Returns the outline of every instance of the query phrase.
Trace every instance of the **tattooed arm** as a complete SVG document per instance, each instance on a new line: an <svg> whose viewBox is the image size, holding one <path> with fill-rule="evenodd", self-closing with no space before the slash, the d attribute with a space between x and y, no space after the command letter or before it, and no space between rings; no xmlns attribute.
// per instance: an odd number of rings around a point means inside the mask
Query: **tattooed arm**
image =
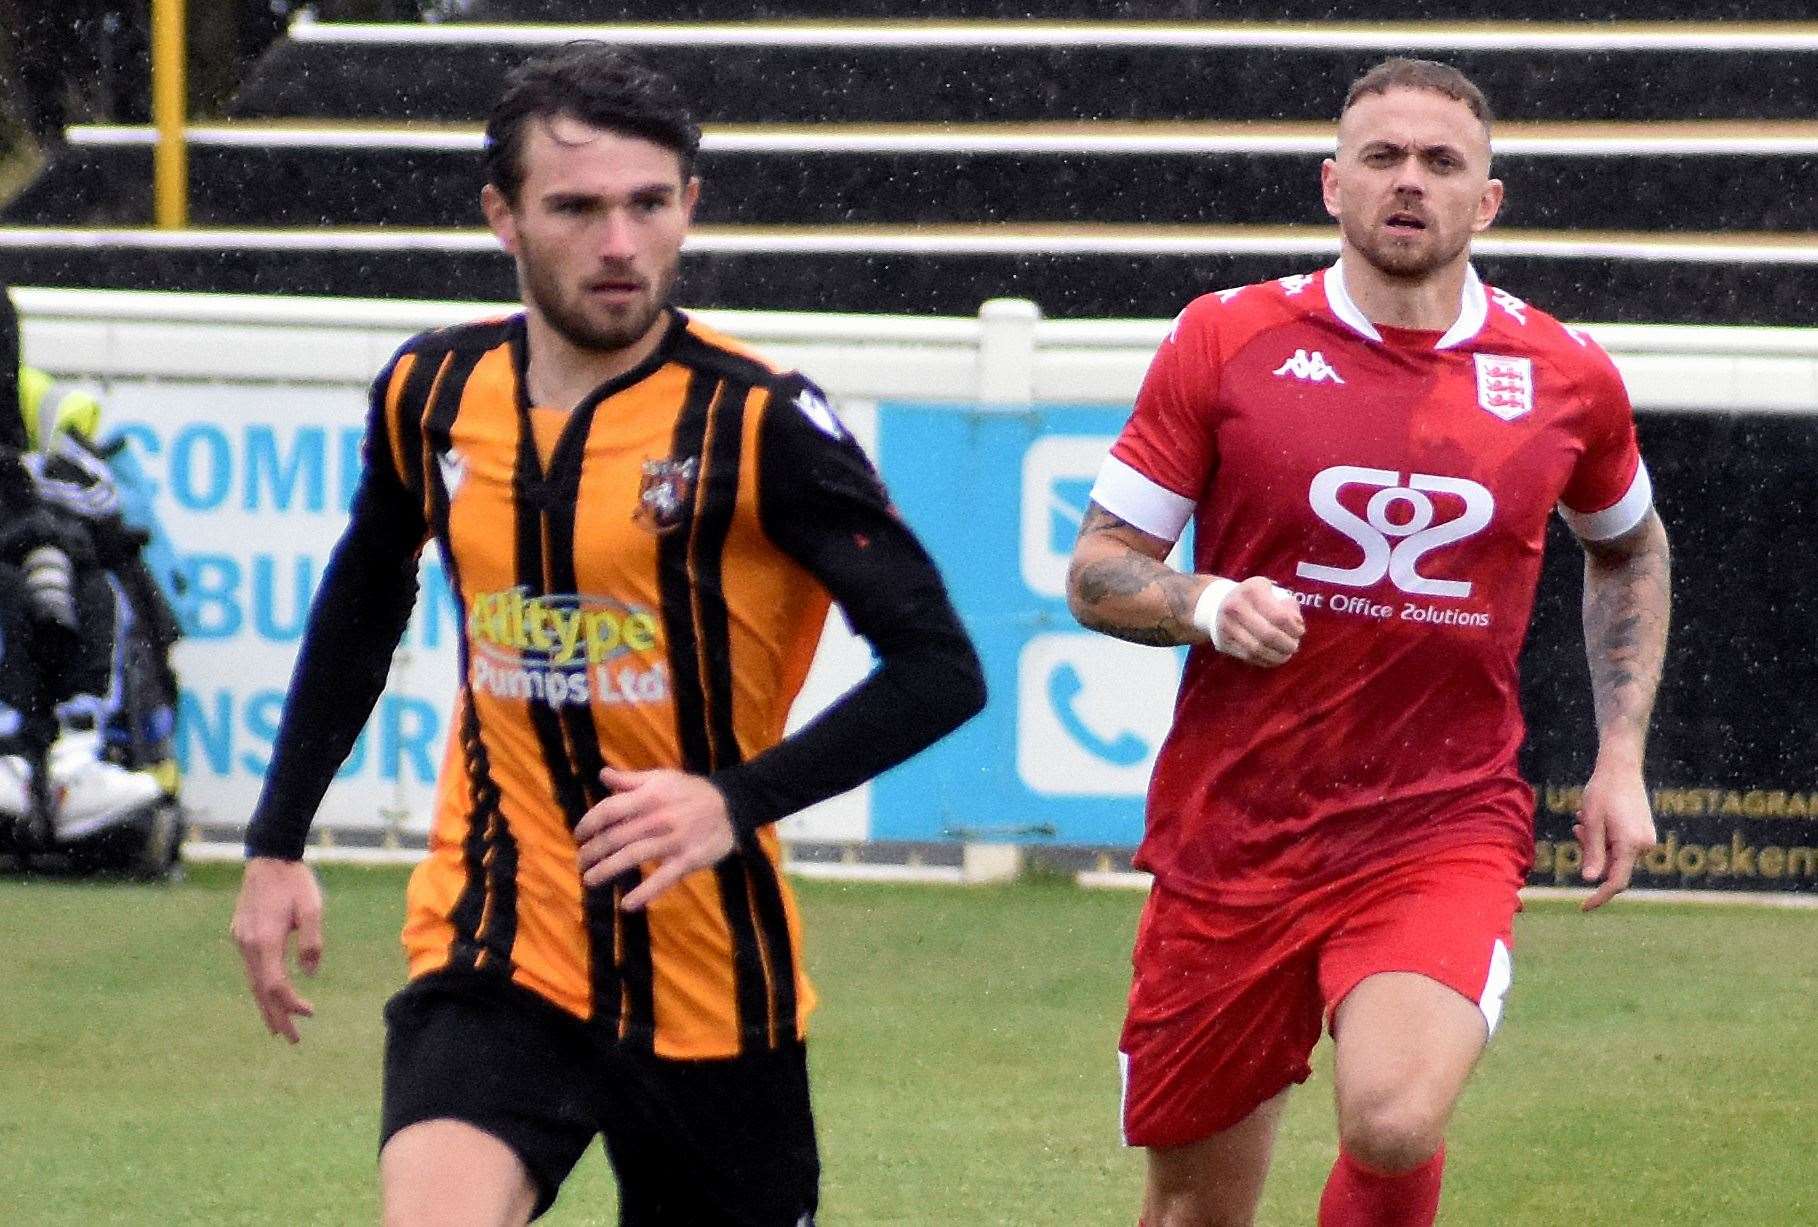
<svg viewBox="0 0 1818 1227"><path fill-rule="evenodd" d="M1587 881L1604 880L1583 906L1589 912L1627 887L1637 856L1655 843L1655 829L1642 772L1647 727L1662 670L1670 609L1668 540L1657 514L1650 512L1644 522L1624 535L1602 542L1587 542L1583 618L1599 742L1597 758L1575 831L1584 850L1583 875Z"/></svg>
<svg viewBox="0 0 1818 1227"><path fill-rule="evenodd" d="M1177 572L1164 563L1173 543L1144 532L1092 501L1083 519L1068 573L1069 606L1076 619L1086 627L1130 642L1160 646L1207 643L1210 631L1195 621L1196 608L1216 577ZM1252 664L1269 667L1284 663L1295 650L1305 626L1293 601L1278 595L1267 579L1251 578L1234 586L1216 610L1221 651Z"/></svg>
<svg viewBox="0 0 1818 1227"><path fill-rule="evenodd" d="M1178 573L1164 562L1174 543L1146 533L1091 502L1082 521L1069 569L1067 586L1070 610L1083 626L1131 642L1160 646L1204 642L1209 636L1192 622L1192 612L1210 577Z"/></svg>

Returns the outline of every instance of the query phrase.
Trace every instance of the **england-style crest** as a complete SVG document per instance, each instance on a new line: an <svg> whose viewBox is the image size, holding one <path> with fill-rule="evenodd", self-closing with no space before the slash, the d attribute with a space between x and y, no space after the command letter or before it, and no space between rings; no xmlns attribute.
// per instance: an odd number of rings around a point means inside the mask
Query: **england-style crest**
<svg viewBox="0 0 1818 1227"><path fill-rule="evenodd" d="M666 458L658 460L645 460L642 465L642 478L634 521L653 533L661 534L676 528L685 517L686 510L693 493L698 466L698 458L691 457L682 461Z"/></svg>
<svg viewBox="0 0 1818 1227"><path fill-rule="evenodd" d="M1479 353L1475 356L1479 407L1506 421L1511 421L1530 412L1533 407L1533 376L1531 359Z"/></svg>

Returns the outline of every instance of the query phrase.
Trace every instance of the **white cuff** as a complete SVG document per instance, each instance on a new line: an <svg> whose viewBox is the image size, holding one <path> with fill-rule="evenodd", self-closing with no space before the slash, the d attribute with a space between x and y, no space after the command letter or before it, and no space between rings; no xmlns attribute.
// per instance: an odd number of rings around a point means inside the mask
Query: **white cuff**
<svg viewBox="0 0 1818 1227"><path fill-rule="evenodd" d="M1195 507L1195 501L1175 493L1114 456L1108 455L1103 462L1090 496L1100 507L1149 535L1171 542L1178 540Z"/></svg>
<svg viewBox="0 0 1818 1227"><path fill-rule="evenodd" d="M1653 504L1651 480L1644 462L1638 466L1629 488L1617 502L1602 510L1588 513L1576 511L1561 503L1558 508L1560 515L1580 540L1591 542L1603 541L1622 535L1640 524Z"/></svg>

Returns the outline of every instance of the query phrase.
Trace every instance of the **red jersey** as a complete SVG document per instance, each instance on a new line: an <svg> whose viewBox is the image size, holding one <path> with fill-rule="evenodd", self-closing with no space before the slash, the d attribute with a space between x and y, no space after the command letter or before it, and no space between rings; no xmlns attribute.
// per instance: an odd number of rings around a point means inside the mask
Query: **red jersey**
<svg viewBox="0 0 1818 1227"><path fill-rule="evenodd" d="M1105 511L1169 541L1195 521L1194 570L1239 579L1262 575L1296 594L1307 628L1297 653L1279 669L1255 668L1201 645L1190 652L1170 733L1155 764L1138 864L1176 889L1214 900L1266 901L1351 869L1462 844L1491 844L1531 858L1533 794L1515 767L1523 732L1516 672L1538 578L1548 513L1556 507L1583 540L1610 539L1638 525L1651 507L1651 488L1636 446L1632 410L1615 366L1589 337L1468 274L1459 319L1444 335L1373 325L1349 298L1339 267L1205 296L1188 305L1155 356L1130 419L1101 472L1092 497Z"/></svg>

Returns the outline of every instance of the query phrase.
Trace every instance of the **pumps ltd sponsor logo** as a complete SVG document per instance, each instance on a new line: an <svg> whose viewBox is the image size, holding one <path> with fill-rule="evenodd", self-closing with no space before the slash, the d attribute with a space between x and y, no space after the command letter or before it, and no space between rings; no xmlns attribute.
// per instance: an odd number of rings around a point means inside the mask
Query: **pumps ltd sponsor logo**
<svg viewBox="0 0 1818 1227"><path fill-rule="evenodd" d="M478 595L470 603L466 629L472 649L470 679L475 690L497 697L564 706L664 703L671 692L660 618L649 610L607 598L574 594L530 595L522 586Z"/></svg>

